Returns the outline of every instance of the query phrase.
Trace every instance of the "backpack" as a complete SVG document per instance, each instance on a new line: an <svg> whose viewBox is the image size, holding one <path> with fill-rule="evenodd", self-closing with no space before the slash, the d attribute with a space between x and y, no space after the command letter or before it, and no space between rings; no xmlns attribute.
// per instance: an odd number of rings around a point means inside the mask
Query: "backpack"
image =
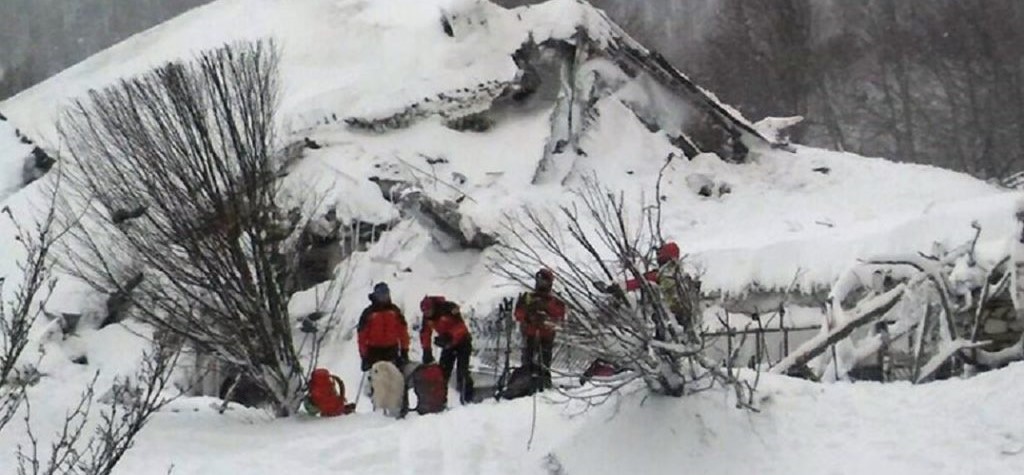
<svg viewBox="0 0 1024 475"><path fill-rule="evenodd" d="M609 377L614 376L626 370L603 359L597 358L599 359L594 360L579 379L581 385L596 377Z"/></svg>
<svg viewBox="0 0 1024 475"><path fill-rule="evenodd" d="M525 367L517 367L511 371L505 383L500 395L502 398L510 400L531 395L538 391L542 386L540 374L537 372L531 372L529 368Z"/></svg>
<svg viewBox="0 0 1024 475"><path fill-rule="evenodd" d="M416 413L423 414L438 413L446 410L448 390L443 370L437 363L421 365L413 371L410 378L412 387L417 397Z"/></svg>
<svg viewBox="0 0 1024 475"><path fill-rule="evenodd" d="M312 374L309 383L309 394L305 405L308 412L321 415L327 417L331 417L351 413L354 409L354 404L347 404L345 398L345 386L341 379L322 368L317 368Z"/></svg>

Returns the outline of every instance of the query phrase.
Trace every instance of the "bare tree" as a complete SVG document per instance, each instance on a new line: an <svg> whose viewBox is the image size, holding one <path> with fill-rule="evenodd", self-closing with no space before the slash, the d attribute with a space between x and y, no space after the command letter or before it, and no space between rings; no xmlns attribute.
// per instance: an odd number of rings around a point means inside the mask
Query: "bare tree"
<svg viewBox="0 0 1024 475"><path fill-rule="evenodd" d="M304 375L288 312L288 299L294 291L293 279L303 219L302 204L285 210L280 182L284 162L275 152L274 120L278 96L278 51L272 41L232 44L200 54L192 62L171 62L148 73L90 93L88 99L76 101L62 117L61 134L72 155L68 175L75 193L68 198L68 209L86 216L71 236L65 268L101 292L119 296L129 307L128 313L153 325L159 331L240 370L263 391L277 415L288 416L299 404Z"/></svg>
<svg viewBox="0 0 1024 475"><path fill-rule="evenodd" d="M23 227L10 208L5 206L2 211L11 221L17 234L14 239L24 248L24 256L18 265L20 278L11 301L0 300L0 431L9 423L25 399L25 390L32 377L32 373L20 360L29 342L29 334L53 288L55 281L51 277L51 249L66 231L59 231L54 225L56 217L53 194L43 217L30 228ZM5 277L0 277L0 295L8 283ZM55 182L61 181L59 175Z"/></svg>
<svg viewBox="0 0 1024 475"><path fill-rule="evenodd" d="M538 266L552 268L558 277L556 289L571 311L560 333L560 343L593 358L600 358L628 370L617 376L595 379L595 384L604 390L587 393L586 399L600 402L632 382L640 379L653 393L676 397L708 389L718 384L736 389L738 405L751 407L753 387L731 368L708 358L701 330L700 284L698 279L678 266L663 267L657 283L644 277L652 267L652 250L663 244L660 229L661 205L641 206L639 213L630 213L625 196L609 191L590 178L576 193L577 203L561 207L554 215L527 208L520 214L507 217L505 227L506 240L500 243L492 268L496 273L525 285ZM631 297L607 281L616 282L625 278L637 279L639 294Z"/></svg>
<svg viewBox="0 0 1024 475"><path fill-rule="evenodd" d="M48 454L42 453L39 440L32 428L30 409L26 411L25 422L29 446L20 448L18 453L19 475L53 475L57 474L94 475L109 475L133 446L138 436L154 414L172 400L164 391L169 389L171 376L179 354L180 346L170 347L158 344L143 356L139 369L133 376L116 378L110 390L98 398L96 391L97 378L93 379L82 393L77 404L68 411L61 427L50 442ZM92 407L98 403L107 404L107 408L96 414Z"/></svg>

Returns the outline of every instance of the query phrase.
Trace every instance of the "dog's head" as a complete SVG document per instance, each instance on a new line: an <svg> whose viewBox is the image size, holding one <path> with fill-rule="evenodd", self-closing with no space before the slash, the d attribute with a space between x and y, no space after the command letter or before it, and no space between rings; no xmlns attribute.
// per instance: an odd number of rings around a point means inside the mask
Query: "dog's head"
<svg viewBox="0 0 1024 475"><path fill-rule="evenodd" d="M392 363L388 361L381 361L374 364L371 368L369 376L371 384L375 379L379 381L383 381L391 379L403 379L402 372Z"/></svg>

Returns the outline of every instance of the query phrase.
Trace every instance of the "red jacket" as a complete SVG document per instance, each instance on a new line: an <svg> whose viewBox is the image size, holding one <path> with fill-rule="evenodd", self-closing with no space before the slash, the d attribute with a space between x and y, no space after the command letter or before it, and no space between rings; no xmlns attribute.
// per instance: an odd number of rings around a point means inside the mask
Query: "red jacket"
<svg viewBox="0 0 1024 475"><path fill-rule="evenodd" d="M399 308L391 303L385 304L373 303L364 310L361 316L357 327L359 352L361 357L365 358L370 348L391 348L396 347L403 351L408 351L410 344L410 338L406 322Z"/></svg>
<svg viewBox="0 0 1024 475"><path fill-rule="evenodd" d="M431 317L424 316L420 332L420 341L424 352L430 352L432 348L431 336L434 331L441 337L449 340L452 347L458 346L469 337L469 331L462 317L458 305L452 302L442 302L434 309Z"/></svg>
<svg viewBox="0 0 1024 475"><path fill-rule="evenodd" d="M520 295L516 303L514 313L515 318L521 325L521 330L525 338L533 338L550 339L554 338L556 331L553 325L564 320L566 311L564 303L552 294L548 293L528 292Z"/></svg>
<svg viewBox="0 0 1024 475"><path fill-rule="evenodd" d="M344 384L339 378L330 374L328 370L322 368L318 368L312 372L309 388L310 396L310 401L320 411L320 415L330 417L342 415L350 413L355 408L346 404Z"/></svg>
<svg viewBox="0 0 1024 475"><path fill-rule="evenodd" d="M658 270L651 270L643 275L643 279L656 285L658 284L659 272ZM641 288L641 279L630 279L626 281L625 286L626 291L633 291L637 290Z"/></svg>

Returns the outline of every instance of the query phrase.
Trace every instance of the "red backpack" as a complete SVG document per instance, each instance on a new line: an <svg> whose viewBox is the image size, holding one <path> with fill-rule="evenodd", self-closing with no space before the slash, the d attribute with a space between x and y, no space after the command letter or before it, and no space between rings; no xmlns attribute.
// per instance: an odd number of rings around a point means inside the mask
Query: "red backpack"
<svg viewBox="0 0 1024 475"><path fill-rule="evenodd" d="M436 362L419 366L411 375L412 386L417 398L416 412L420 414L426 414L442 412L446 409L448 390L442 368Z"/></svg>
<svg viewBox="0 0 1024 475"><path fill-rule="evenodd" d="M354 409L354 404L346 404L344 383L337 376L333 375L326 369L318 368L313 371L309 384L309 396L308 401L321 416L330 417L351 413Z"/></svg>

